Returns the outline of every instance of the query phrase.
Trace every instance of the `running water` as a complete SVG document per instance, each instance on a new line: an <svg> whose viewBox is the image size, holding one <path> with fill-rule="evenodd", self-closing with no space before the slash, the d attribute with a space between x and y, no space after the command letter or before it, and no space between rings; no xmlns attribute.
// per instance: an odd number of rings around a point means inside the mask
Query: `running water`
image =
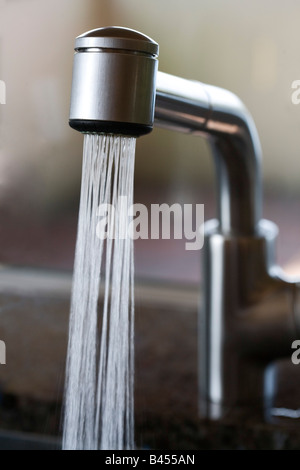
<svg viewBox="0 0 300 470"><path fill-rule="evenodd" d="M117 203L126 196L129 208L133 203L133 186L135 147L136 138L105 135L84 135L82 182L71 305L65 391L64 427L63 432L63 450L134 449L134 407L133 396L134 374L134 306L133 283L134 272L133 255L133 241L128 232L128 210ZM108 212L107 223L101 223L99 207L105 208L104 204L109 204L115 209ZM103 284L104 296L103 304L99 310L99 286Z"/></svg>

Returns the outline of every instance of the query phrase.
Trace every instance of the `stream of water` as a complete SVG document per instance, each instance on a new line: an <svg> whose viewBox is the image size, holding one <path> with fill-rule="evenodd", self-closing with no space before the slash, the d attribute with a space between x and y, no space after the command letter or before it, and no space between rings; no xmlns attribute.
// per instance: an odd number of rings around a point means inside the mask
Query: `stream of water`
<svg viewBox="0 0 300 470"><path fill-rule="evenodd" d="M134 274L133 241L126 231L128 226L128 216L126 208L118 205L119 198L126 196L129 208L133 203L133 190L135 147L136 138L106 135L88 135L84 135L83 163L80 202L69 328L69 335L66 372L63 432L63 450L134 449ZM107 223L101 223L99 208L108 203L115 209L107 214Z"/></svg>

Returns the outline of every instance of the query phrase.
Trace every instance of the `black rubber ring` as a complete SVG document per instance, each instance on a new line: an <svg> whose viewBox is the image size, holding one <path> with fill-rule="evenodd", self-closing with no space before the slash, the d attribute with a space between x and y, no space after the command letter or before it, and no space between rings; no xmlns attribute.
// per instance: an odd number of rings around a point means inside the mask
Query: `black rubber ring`
<svg viewBox="0 0 300 470"><path fill-rule="evenodd" d="M88 120L70 119L69 122L70 127L80 132L85 133L92 133L99 134L103 133L107 134L122 135L137 137L150 133L152 130L152 126L140 124L133 123L117 122L108 121Z"/></svg>

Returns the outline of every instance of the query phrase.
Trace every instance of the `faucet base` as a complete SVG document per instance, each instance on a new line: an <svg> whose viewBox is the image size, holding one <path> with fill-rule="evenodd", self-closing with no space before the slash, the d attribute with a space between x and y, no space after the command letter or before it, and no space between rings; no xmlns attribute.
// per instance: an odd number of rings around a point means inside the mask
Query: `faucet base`
<svg viewBox="0 0 300 470"><path fill-rule="evenodd" d="M295 300L295 284L287 282L279 277L275 262L275 246L278 228L271 222L262 220L259 224L256 236L243 236L225 235L220 232L217 220L206 222L205 234L204 275L204 302L199 317L199 375L200 413L205 419L218 420L236 414L243 415L249 411L265 417L275 389L275 381L271 381L271 376L265 374L268 365L277 358L285 357L291 354L291 344L296 335L295 320L293 316L293 307Z"/></svg>

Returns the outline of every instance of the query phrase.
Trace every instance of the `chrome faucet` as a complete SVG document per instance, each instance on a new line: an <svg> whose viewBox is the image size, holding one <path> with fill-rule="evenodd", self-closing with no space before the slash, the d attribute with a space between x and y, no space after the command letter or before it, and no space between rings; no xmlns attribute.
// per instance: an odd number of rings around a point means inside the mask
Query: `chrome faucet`
<svg viewBox="0 0 300 470"><path fill-rule="evenodd" d="M274 359L291 356L291 343L300 335L300 280L289 279L275 263L277 228L273 223L262 218L261 148L256 127L249 113L237 96L224 89L158 72L158 45L150 38L127 28L109 27L91 31L76 38L70 116L70 126L82 132L113 133L138 136L151 132L153 125L172 130L205 136L209 140L215 163L217 183L217 217L205 223L204 265L203 269L204 287L204 301L199 313L199 400L201 416L213 420L229 417L255 409L267 417L270 412L277 379L268 366Z"/></svg>

